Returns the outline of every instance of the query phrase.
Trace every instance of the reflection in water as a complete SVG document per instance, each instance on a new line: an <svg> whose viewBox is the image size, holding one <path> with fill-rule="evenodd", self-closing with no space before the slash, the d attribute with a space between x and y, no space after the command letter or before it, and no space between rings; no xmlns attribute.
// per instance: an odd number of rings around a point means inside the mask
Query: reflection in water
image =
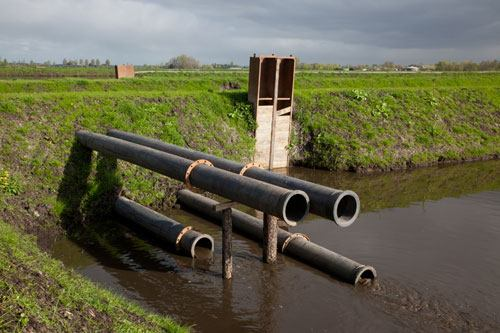
<svg viewBox="0 0 500 333"><path fill-rule="evenodd" d="M429 167L406 171L396 171L388 173L377 173L366 175L344 172L335 173L326 171L303 168L291 168L284 171L291 176L341 189L349 189L355 191L360 197L363 212L376 211L384 208L397 207L406 207L412 203L430 200L437 200L448 197L458 197L463 195L496 189L500 188L500 164L498 160L490 161Z"/></svg>
<svg viewBox="0 0 500 333"><path fill-rule="evenodd" d="M115 222L116 229L106 234L89 234L78 245L63 239L53 245L53 255L90 278L137 301L154 310L168 315L201 331L332 331L368 330L372 331L499 330L500 288L500 266L497 261L500 247L500 161L491 161L384 174L367 175L341 174L297 168L288 170L292 175L336 187L353 189L360 195L363 208L359 220L349 228L339 229L332 222L316 217L290 231L307 233L313 241L358 261L372 265L377 269L381 281L373 285L354 288L290 258L280 256L276 265L262 264L260 245L234 234L234 277L232 281L223 281L221 277L221 232L219 227L189 213L173 210L168 215L215 238L215 254L212 260L196 260L176 254L146 234Z"/></svg>

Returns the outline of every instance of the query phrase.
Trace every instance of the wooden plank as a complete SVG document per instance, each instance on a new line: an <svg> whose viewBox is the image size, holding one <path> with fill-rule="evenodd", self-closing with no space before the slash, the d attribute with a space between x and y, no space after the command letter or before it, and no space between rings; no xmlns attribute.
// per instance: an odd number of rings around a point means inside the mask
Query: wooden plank
<svg viewBox="0 0 500 333"><path fill-rule="evenodd" d="M273 104L271 128L270 150L269 157L269 169L272 169L274 167L273 165L275 145L275 132L277 112L278 93L279 77L279 70L281 61L280 59L276 59L276 65L275 82L273 94Z"/></svg>

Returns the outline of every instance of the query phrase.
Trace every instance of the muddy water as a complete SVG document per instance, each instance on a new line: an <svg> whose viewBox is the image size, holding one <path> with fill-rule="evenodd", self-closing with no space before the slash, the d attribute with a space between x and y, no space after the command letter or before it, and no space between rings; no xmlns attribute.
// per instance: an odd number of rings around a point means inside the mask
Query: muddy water
<svg viewBox="0 0 500 333"><path fill-rule="evenodd" d="M341 230L331 222L311 215L306 222L290 230L308 234L313 241L362 263L373 265L379 273L379 281L372 285L353 288L299 262L280 255L278 264L271 266L260 263L261 249L257 243L236 235L234 241L234 279L228 283L221 280L220 228L194 215L177 210L167 213L178 220L212 235L217 242L214 262L192 260L174 253L140 231L116 223L117 228L107 235L94 235L75 243L64 238L53 244L53 255L89 278L134 300L157 312L169 315L199 331L216 332L245 331L283 331L290 332L319 331L368 331L500 330L500 161L490 161L375 175L359 175L347 173L334 173L298 168L286 170L290 175L336 187L353 189L361 196L362 214L353 226Z"/></svg>

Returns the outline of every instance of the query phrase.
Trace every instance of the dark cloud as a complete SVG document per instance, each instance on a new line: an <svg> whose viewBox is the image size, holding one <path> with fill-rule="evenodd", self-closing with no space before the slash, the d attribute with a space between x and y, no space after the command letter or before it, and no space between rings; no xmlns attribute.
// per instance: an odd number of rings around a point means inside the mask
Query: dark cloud
<svg viewBox="0 0 500 333"><path fill-rule="evenodd" d="M500 57L500 1L480 0L416 0L298 1L214 1L108 0L0 0L0 56L12 59L60 60L64 57L91 57L110 58L116 62L149 63L164 61L177 54L188 53L206 63L234 61L244 64L252 53L265 53L296 54L305 62L376 63L388 60L404 63L417 62L434 62L441 59L476 60Z"/></svg>

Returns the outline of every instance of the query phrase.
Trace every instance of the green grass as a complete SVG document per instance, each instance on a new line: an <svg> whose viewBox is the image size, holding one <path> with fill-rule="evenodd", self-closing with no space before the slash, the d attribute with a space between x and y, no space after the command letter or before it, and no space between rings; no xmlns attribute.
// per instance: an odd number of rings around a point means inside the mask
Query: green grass
<svg viewBox="0 0 500 333"><path fill-rule="evenodd" d="M295 119L296 127L293 143L293 154L295 163L321 168L350 170L355 169L396 169L453 160L479 159L500 154L500 87L481 88L413 89L356 89L344 91L299 91L296 95Z"/></svg>
<svg viewBox="0 0 500 333"><path fill-rule="evenodd" d="M81 167L78 160L71 161L71 152L75 145L74 134L75 130L82 128L103 133L110 128L117 128L159 138L167 142L187 146L214 154L244 161L252 156L254 141L251 135L254 126L251 121L251 110L238 94L222 93L170 94L155 92L145 94L141 92L131 93L120 93L114 94L96 94L80 93L11 95L0 96L0 117L2 117L0 137L2 144L0 148L0 166L14 174L22 175L26 183L41 184L31 191L41 191L39 198L55 197L60 189L60 185L69 163L74 161L75 167ZM146 204L156 203L156 208L165 208L171 204L172 194L167 189L177 186L178 183L131 165L121 163L119 178L127 179L123 184L124 189L133 197ZM88 184L82 184L90 189L95 187L91 176ZM63 199L71 202L71 197ZM144 191L147 187L153 191Z"/></svg>
<svg viewBox="0 0 500 333"><path fill-rule="evenodd" d="M50 258L47 254L40 251L32 237L23 236L11 226L0 220L0 332L101 332L107 331L122 332L183 332L188 330L176 324L169 318L148 313L136 305L97 286L75 273L64 268L60 262Z"/></svg>
<svg viewBox="0 0 500 333"><path fill-rule="evenodd" d="M114 67L108 67L104 66L98 67L62 67L34 65L14 65L16 66L8 65L0 65L0 78L16 78L59 77L114 77Z"/></svg>
<svg viewBox="0 0 500 333"><path fill-rule="evenodd" d="M245 161L253 154L253 147L251 111L240 94L199 92L192 94L177 94L157 92L79 93L56 93L2 94L0 100L0 219L27 231L36 233L47 228L64 228L70 238L77 239L84 234L97 234L93 229L95 218L103 219L110 213L113 198L119 190L125 191L128 196L157 209L165 209L173 204L175 190L182 184L178 182L124 162L116 162L87 150L76 143L74 136L75 130L82 128L103 133L109 128L118 128L160 138L166 141ZM33 286L24 280L19 283L28 292L33 292ZM35 308L45 311L43 304L33 304ZM71 310L75 316L80 317L87 314ZM103 308L103 313L113 317L108 308ZM74 280L75 287L80 280ZM5 287L12 287L11 281Z"/></svg>
<svg viewBox="0 0 500 333"><path fill-rule="evenodd" d="M82 92L159 91L163 92L182 91L193 91L220 92L229 82L239 84L242 89L246 90L248 83L248 72L240 72L214 71L216 72L170 72L151 75L146 74L138 78L117 80L113 79L97 79L93 80L77 78L31 80L0 80L0 93L31 93L54 92ZM388 73L368 74L314 73L302 72L296 74L296 82L295 87L297 91L310 90L342 90L360 88L366 89L387 88L395 89L450 88L479 87L498 87L500 73L412 73L400 74Z"/></svg>

